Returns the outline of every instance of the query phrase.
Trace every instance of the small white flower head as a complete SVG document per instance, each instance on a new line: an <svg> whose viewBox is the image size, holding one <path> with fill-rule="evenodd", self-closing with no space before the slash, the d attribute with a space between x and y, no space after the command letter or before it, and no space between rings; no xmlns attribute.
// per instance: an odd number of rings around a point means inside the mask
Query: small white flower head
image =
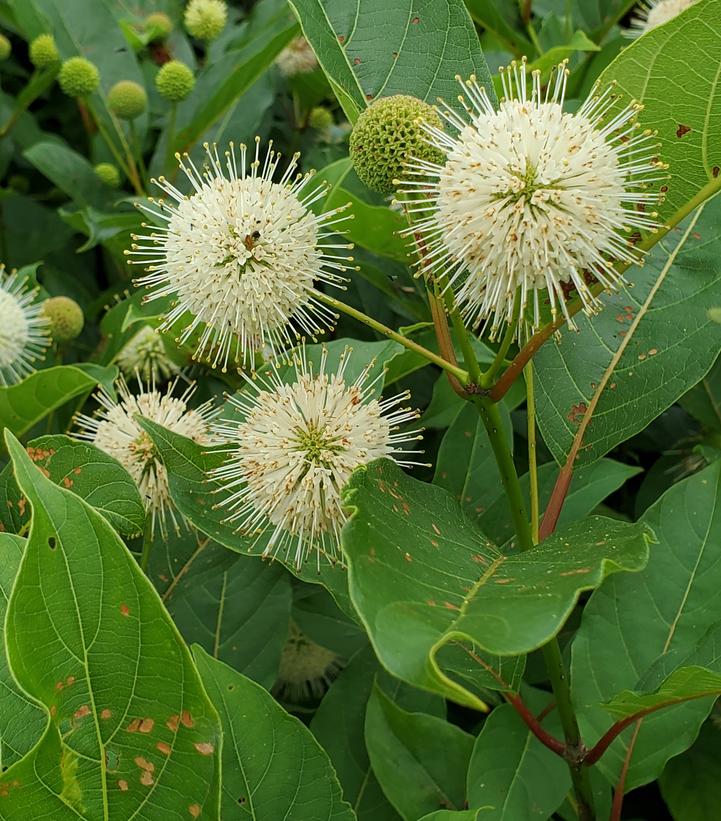
<svg viewBox="0 0 721 821"><path fill-rule="evenodd" d="M632 18L628 34L633 37L641 35L666 23L694 4L697 0L643 0L636 11L636 15Z"/></svg>
<svg viewBox="0 0 721 821"><path fill-rule="evenodd" d="M534 71L529 85L525 61L501 72L504 97L496 108L474 77L464 84L466 119L446 107L441 113L455 135L426 124L427 138L447 155L444 165L414 160L400 189L422 197L407 204L415 223L411 231L422 237L423 272L446 277L468 322L489 329L492 339L504 321L511 322L515 306L530 330L541 324L541 305L548 302L554 319L560 310L571 325L564 291L574 287L589 313L600 306L588 283L594 279L610 290L623 281L613 262L636 263L643 256L633 245L633 232L656 229L656 214L646 209L660 197L646 188L664 176L658 169L665 167L653 157L658 148L654 133L639 129L636 119L640 104L619 107L612 88L596 89L574 114L562 110L567 76L565 63L558 66L543 92L539 72Z"/></svg>
<svg viewBox="0 0 721 821"><path fill-rule="evenodd" d="M346 348L334 373L327 370L327 348L323 350L316 373L303 348L295 355L290 376L285 382L275 365L255 380L246 377L250 387L229 399L243 420L221 419L212 426L216 440L227 445L228 460L210 473L224 497L219 505L228 511L228 522L238 522L238 532L258 539L268 535L264 556L284 552L287 558L293 549L297 567L314 550L333 561L339 558L340 532L345 520L340 494L354 469L379 457L387 457L406 467L411 464L404 457L417 451L400 449L403 444L420 439L419 431L399 431L400 426L419 417L416 411L398 406L409 398L408 392L388 399L376 399L377 384L383 373L371 378L372 361L355 380L345 379L350 353Z"/></svg>
<svg viewBox="0 0 721 821"><path fill-rule="evenodd" d="M122 377L116 384L118 399L114 399L104 388L99 391L96 397L100 407L95 416L82 415L78 417L78 438L85 439L114 458L125 468L136 483L150 519L152 537L157 525L163 537L167 537L168 517L176 533L184 521L174 508L170 497L167 470L158 456L152 440L136 421L135 416L141 415L177 434L187 437L200 444L211 444L211 438L209 426L214 414L210 401L192 410L187 406L194 390L193 384L179 397L173 396L177 383L172 384L164 395L152 385L145 386L141 383L138 393L132 393Z"/></svg>
<svg viewBox="0 0 721 821"><path fill-rule="evenodd" d="M115 358L117 364L126 380L136 377L144 382L153 384L166 381L179 372L179 366L169 357L161 334L153 328L146 325L122 348Z"/></svg>
<svg viewBox="0 0 721 821"><path fill-rule="evenodd" d="M319 65L315 54L305 37L299 36L291 41L287 47L282 50L276 59L276 62L282 74L288 77L311 72L316 69Z"/></svg>
<svg viewBox="0 0 721 821"><path fill-rule="evenodd" d="M197 359L211 355L209 364L227 369L228 362L252 363L253 355L266 344L276 353L297 342L302 334L314 338L333 324L334 314L316 299L315 281L335 285L344 282L343 274L352 258L337 253L353 246L334 241L345 206L316 215L310 206L325 196L325 187L307 187L311 175L297 172L299 155L294 155L277 180L273 181L282 157L269 146L263 158L260 154L260 142L256 139L254 156L248 166L246 145L240 145L239 158L232 143L222 163L216 147L206 146L207 164L201 172L187 155L178 159L194 190L188 197L162 176L157 183L174 202L160 201L145 210L167 223L148 235L139 237L129 253L136 262L147 265L147 274L136 284L152 288L151 299L173 295L177 300L159 328L164 331L180 323L184 327L177 342L184 344L193 338Z"/></svg>
<svg viewBox="0 0 721 821"><path fill-rule="evenodd" d="M49 321L42 311L42 303L36 303L37 288L28 287L27 283L15 273L6 274L4 266L0 267L0 385L5 386L18 382L33 371L33 363L43 355L50 342Z"/></svg>

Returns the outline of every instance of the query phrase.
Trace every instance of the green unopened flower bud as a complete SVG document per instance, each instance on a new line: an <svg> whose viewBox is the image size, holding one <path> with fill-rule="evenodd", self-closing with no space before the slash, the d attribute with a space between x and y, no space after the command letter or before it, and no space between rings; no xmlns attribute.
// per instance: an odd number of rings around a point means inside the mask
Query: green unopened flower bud
<svg viewBox="0 0 721 821"><path fill-rule="evenodd" d="M0 34L0 61L4 61L10 57L12 50L11 41L4 35Z"/></svg>
<svg viewBox="0 0 721 821"><path fill-rule="evenodd" d="M124 80L116 83L109 89L107 100L110 110L119 118L125 120L133 120L146 111L148 100L145 89L135 81Z"/></svg>
<svg viewBox="0 0 721 821"><path fill-rule="evenodd" d="M84 317L82 309L73 299L63 296L58 296L46 300L43 304L42 310L50 323L50 330L53 340L57 342L65 342L76 338L81 333L84 326Z"/></svg>
<svg viewBox="0 0 721 821"><path fill-rule="evenodd" d="M146 31L155 30L154 39L160 40L165 39L170 35L173 30L173 23L169 16L163 12L155 12L150 14L145 18L144 25Z"/></svg>
<svg viewBox="0 0 721 821"><path fill-rule="evenodd" d="M171 60L163 65L157 74L155 82L158 93L166 99L172 102L179 102L186 98L191 92L195 84L195 78L191 69L185 64L178 60Z"/></svg>
<svg viewBox="0 0 721 821"><path fill-rule="evenodd" d="M310 112L308 122L310 127L320 131L324 131L330 128L334 123L333 115L328 109L322 106L314 107Z"/></svg>
<svg viewBox="0 0 721 821"><path fill-rule="evenodd" d="M119 188L121 180L119 169L111 163L103 162L95 166L94 171L98 178L107 186L113 188Z"/></svg>
<svg viewBox="0 0 721 821"><path fill-rule="evenodd" d="M433 107L414 97L403 95L395 95L376 101L358 117L350 137L350 154L356 174L370 189L387 195L395 191L394 180L404 176L404 162L414 159L436 163L444 161L442 153L426 141L420 120L438 128L442 127L441 119Z"/></svg>
<svg viewBox="0 0 721 821"><path fill-rule="evenodd" d="M29 50L29 58L31 63L38 69L44 69L52 66L56 64L60 61L60 55L55 42L54 37L50 34L41 34L30 43Z"/></svg>
<svg viewBox="0 0 721 821"><path fill-rule="evenodd" d="M186 8L184 18L185 27L188 33L200 40L208 42L217 38L225 26L227 17L227 7L224 0L190 0Z"/></svg>
<svg viewBox="0 0 721 821"><path fill-rule="evenodd" d="M73 57L64 62L60 69L58 80L62 91L67 95L74 98L86 97L95 91L99 87L100 79L97 67L84 57Z"/></svg>

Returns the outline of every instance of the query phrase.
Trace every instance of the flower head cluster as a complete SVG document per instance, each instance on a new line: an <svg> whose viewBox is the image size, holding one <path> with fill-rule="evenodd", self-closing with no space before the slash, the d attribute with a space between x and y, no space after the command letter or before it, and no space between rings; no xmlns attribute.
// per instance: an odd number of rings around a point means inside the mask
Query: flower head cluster
<svg viewBox="0 0 721 821"><path fill-rule="evenodd" d="M161 334L149 326L145 326L120 350L115 359L124 377L129 380L135 377L142 381L153 383L166 381L172 376L178 373L179 367L168 355Z"/></svg>
<svg viewBox="0 0 721 821"><path fill-rule="evenodd" d="M15 273L6 274L4 266L0 266L0 357L0 385L4 386L18 382L33 370L32 363L41 357L50 343L49 328L49 321L42 312L42 304L35 302L37 290L27 286L26 282Z"/></svg>
<svg viewBox="0 0 721 821"><path fill-rule="evenodd" d="M246 145L240 145L239 158L232 143L222 162L215 147L206 146L208 164L201 172L187 155L179 161L194 191L187 196L163 177L157 183L175 203L161 201L145 210L167 223L149 235L137 237L130 254L149 271L137 284L153 288L150 299L172 295L177 300L160 327L162 331L183 322L179 343L194 343L198 359L212 351L211 365L226 369L229 361L251 362L254 353L266 345L273 353L294 343L300 333L313 337L331 325L335 315L316 298L314 281L338 285L350 259L335 252L352 247L332 241L342 207L317 215L310 206L324 196L325 188L306 189L310 175L297 173L298 154L294 156L275 182L281 156L269 147L263 158L257 139L254 155L248 167Z"/></svg>
<svg viewBox="0 0 721 821"><path fill-rule="evenodd" d="M638 36L668 22L694 4L697 0L643 0L637 10L636 15L632 18L629 32L631 36Z"/></svg>
<svg viewBox="0 0 721 821"><path fill-rule="evenodd" d="M186 29L191 35L203 41L209 42L217 38L225 27L227 16L227 8L225 0L190 0L184 12L184 21Z"/></svg>
<svg viewBox="0 0 721 821"><path fill-rule="evenodd" d="M656 214L647 208L660 198L647 187L661 178L655 134L638 128L639 103L619 106L611 87L595 90L574 114L562 110L567 76L565 64L559 66L543 92L539 72L533 72L529 84L525 62L502 72L504 98L496 108L474 77L464 84L466 118L447 108L441 113L454 135L427 124L428 140L446 154L445 164L413 161L401 190L424 198L407 204L415 223L412 230L423 237L426 269L446 276L469 323L489 325L493 336L503 321L511 321L515 307L533 328L541 323L541 300L548 302L554 318L560 311L570 321L564 290L573 287L589 313L599 306L589 284L595 280L609 290L623 281L613 264L640 262L641 254L633 245L633 232L656 229Z"/></svg>
<svg viewBox="0 0 721 821"><path fill-rule="evenodd" d="M118 401L103 388L96 397L100 407L95 417L82 415L78 418L79 432L78 437L87 440L114 458L125 468L136 483L145 503L146 513L150 518L152 535L157 524L163 537L167 537L167 520L169 516L176 531L179 527L178 515L170 499L167 470L157 455L153 441L134 419L139 414L174 432L201 444L209 444L211 440L209 426L213 414L209 402L192 410L187 405L195 387L191 385L179 398L173 395L177 383L171 385L164 395L151 385L146 388L141 384L139 393L132 393L122 378L117 384Z"/></svg>
<svg viewBox="0 0 721 821"><path fill-rule="evenodd" d="M276 62L282 74L288 77L311 72L318 67L318 61L310 45L304 36L299 36L290 42L286 48L282 50L276 59Z"/></svg>
<svg viewBox="0 0 721 821"><path fill-rule="evenodd" d="M265 555L293 551L298 567L312 550L325 553L332 561L338 557L340 532L345 520L340 494L354 469L379 457L390 457L402 465L408 465L402 445L420 438L417 431L399 432L399 426L417 418L417 411L397 407L409 397L407 393L387 399L375 399L376 384L383 374L370 379L371 363L353 380L345 378L350 354L346 348L334 373L327 370L327 352L324 348L316 373L303 348L295 358L291 377L284 381L275 366L256 381L248 380L250 388L231 398L232 405L240 412L243 421L219 420L212 428L218 441L227 444L228 460L212 472L211 477L219 482L229 522L238 522L238 532L258 538L268 536Z"/></svg>
<svg viewBox="0 0 721 821"><path fill-rule="evenodd" d="M321 698L343 668L343 661L337 654L317 643L304 634L295 623L291 620L288 639L282 649L277 680L272 689L273 695L280 700L292 704L298 704Z"/></svg>

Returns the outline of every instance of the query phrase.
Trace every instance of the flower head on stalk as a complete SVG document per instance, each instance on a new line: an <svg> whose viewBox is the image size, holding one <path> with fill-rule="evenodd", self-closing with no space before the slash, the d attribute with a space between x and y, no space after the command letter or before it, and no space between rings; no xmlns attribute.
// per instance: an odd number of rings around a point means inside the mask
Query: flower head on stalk
<svg viewBox="0 0 721 821"><path fill-rule="evenodd" d="M632 37L639 36L673 19L696 2L696 0L642 0L637 9L635 15L631 20L630 28L627 33Z"/></svg>
<svg viewBox="0 0 721 821"><path fill-rule="evenodd" d="M637 121L640 103L619 106L612 86L595 89L575 113L564 112L563 103L568 73L564 62L555 69L544 92L538 70L528 78L525 61L501 72L503 97L496 107L474 77L463 83L465 118L445 106L441 113L453 134L426 124L427 139L446 154L444 165L413 160L400 190L415 197L406 204L415 224L411 230L423 245L423 272L444 279L453 290L467 321L495 335L503 322L513 322L514 304L532 330L541 324L541 301L548 301L554 319L560 311L573 327L566 303L566 290L575 289L589 314L600 306L589 285L595 280L609 290L624 282L613 263L640 263L643 254L633 245L639 231L657 229L657 214L646 209L661 197L647 188L662 177L664 165L653 156L659 150L655 133L641 129Z"/></svg>
<svg viewBox="0 0 721 821"><path fill-rule="evenodd" d="M227 444L227 461L210 473L223 496L219 506L227 509L227 522L238 522L238 532L258 538L268 535L265 555L293 552L298 567L314 549L332 561L339 557L340 531L345 521L340 493L355 469L379 457L387 457L406 467L414 464L405 458L418 451L401 449L404 444L420 439L419 430L399 431L400 426L419 417L416 411L398 406L409 398L408 392L386 399L375 398L377 384L384 372L372 377L373 361L353 380L346 376L351 350L345 349L334 372L327 369L328 351L324 349L316 372L304 348L294 355L291 376L284 380L275 364L255 380L245 377L250 388L230 398L231 404L241 413L242 421L223 419L212 425L217 441Z"/></svg>
<svg viewBox="0 0 721 821"><path fill-rule="evenodd" d="M115 359L125 379L129 380L136 376L141 380L147 383L165 382L180 371L178 365L169 357L161 334L153 328L146 325L120 350Z"/></svg>
<svg viewBox="0 0 721 821"><path fill-rule="evenodd" d="M177 158L194 191L187 196L162 176L157 183L174 203L158 200L144 210L165 222L148 235L137 237L130 253L135 262L146 265L147 274L136 283L151 288L150 299L175 296L175 304L159 327L164 331L178 324L184 326L178 341L182 344L196 338L196 358L213 351L211 366L226 369L229 361L252 362L253 354L265 346L276 353L296 343L302 334L314 338L332 325L335 315L316 298L315 281L338 286L352 258L338 253L353 246L334 241L345 206L316 215L310 207L325 195L324 186L307 187L312 175L298 173L298 154L294 155L277 180L273 181L282 157L269 146L262 157L258 138L250 162L245 144L237 152L231 144L222 161L215 146L206 145L207 163L201 171L187 155Z"/></svg>
<svg viewBox="0 0 721 821"><path fill-rule="evenodd" d="M159 457L152 441L134 418L139 415L200 444L211 444L210 423L214 414L210 401L192 410L187 406L196 386L191 385L179 396L172 396L177 386L177 379L164 394L157 390L153 384L145 385L138 378L139 390L133 394L122 377L116 384L117 400L104 388L95 395L100 407L95 416L79 415L78 420L78 438L86 440L114 458L126 469L137 485L151 523L151 537L154 533L157 524L163 537L167 537L167 519L171 520L173 528L177 532L184 520L176 511L170 498L167 471Z"/></svg>
<svg viewBox="0 0 721 821"><path fill-rule="evenodd" d="M32 363L42 357L50 342L50 324L42 309L42 304L36 302L37 288L28 287L27 283L15 272L7 274L4 266L0 265L0 343L0 385L4 386L16 383L33 371Z"/></svg>

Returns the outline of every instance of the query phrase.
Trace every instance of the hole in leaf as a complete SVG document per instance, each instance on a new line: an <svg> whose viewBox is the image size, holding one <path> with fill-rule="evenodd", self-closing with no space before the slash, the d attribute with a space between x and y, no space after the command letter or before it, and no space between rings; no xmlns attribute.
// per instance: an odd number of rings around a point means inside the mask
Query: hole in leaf
<svg viewBox="0 0 721 821"><path fill-rule="evenodd" d="M48 540L48 546L49 546L51 550L55 550L57 545L56 538L54 537L49 537Z"/></svg>

